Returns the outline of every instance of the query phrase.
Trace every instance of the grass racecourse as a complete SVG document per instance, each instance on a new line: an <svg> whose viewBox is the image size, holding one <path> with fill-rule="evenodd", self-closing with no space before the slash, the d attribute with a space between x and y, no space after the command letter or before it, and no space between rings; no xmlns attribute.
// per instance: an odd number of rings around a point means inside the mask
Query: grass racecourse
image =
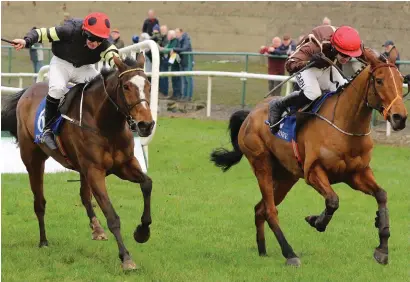
<svg viewBox="0 0 410 282"><path fill-rule="evenodd" d="M113 176L107 178L109 195L121 219L124 240L135 262L141 267L138 271L126 274L121 271L116 244L113 235L108 231L105 219L98 207L96 211L109 237L109 241L92 241L87 217L79 196L79 183L68 183L67 179L79 179L76 173L45 175L45 193L47 201L46 224L49 246L40 250L37 246L39 240L37 220L33 210L32 196L27 175L9 174L2 175L2 238L1 275L2 281L314 281L410 281L409 254L409 204L410 194L408 165L410 161L410 150L406 148L375 146L372 163L378 182L389 192L390 224L391 228L389 265L383 266L376 263L372 257L374 248L378 245L378 236L373 224L377 205L375 199L352 190L345 185L333 186L340 197L340 207L325 233L318 233L304 221L304 216L320 213L324 208L324 200L319 194L300 180L279 208L282 229L302 262L301 268L287 267L273 234L266 225L268 257L258 257L256 245L253 207L261 197L257 183L245 158L225 175L208 161L210 151L217 146L229 146L226 122L162 118L150 150L150 163L149 174L154 182L152 198L153 223L151 229L151 239L145 244L137 244L133 239L132 232L140 220L142 209L142 196L137 185L122 181Z"/></svg>

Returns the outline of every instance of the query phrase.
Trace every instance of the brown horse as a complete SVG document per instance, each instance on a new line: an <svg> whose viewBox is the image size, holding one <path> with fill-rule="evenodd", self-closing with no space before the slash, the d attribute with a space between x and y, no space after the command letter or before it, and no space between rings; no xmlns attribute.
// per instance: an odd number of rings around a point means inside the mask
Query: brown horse
<svg viewBox="0 0 410 282"><path fill-rule="evenodd" d="M389 219L387 205L387 193L376 183L370 164L373 141L369 134L372 109L377 109L388 119L395 130L402 130L405 126L407 112L402 100L402 87L403 79L395 66L380 58L371 49L364 49L364 56L369 65L356 75L353 80L342 88L337 94L325 101L318 113L317 118L308 119L298 131L296 141L299 149L300 163L296 160L293 146L285 141L274 136L264 122L267 118L269 98L261 103L251 112L239 111L231 115L229 127L234 150L230 151L220 148L211 153L211 160L225 171L241 160L243 154L246 156L258 181L262 197L255 207L256 238L259 255L266 255L264 225L265 219L279 242L283 255L287 260L287 264L299 266L300 261L280 229L277 207L297 181L302 178L325 198L325 210L319 215L308 216L304 219L319 232L324 232L339 204L339 198L330 185L341 182L347 183L354 189L375 197L378 207L375 226L379 231L380 245L375 249L374 256L379 263L386 264L388 260Z"/></svg>
<svg viewBox="0 0 410 282"><path fill-rule="evenodd" d="M64 166L79 172L81 181L80 195L90 221L90 226L92 230L92 238L96 240L106 240L106 235L94 212L91 201L93 194L107 220L108 228L114 235L118 245L120 258L124 270L132 270L137 268L123 242L120 230L120 220L111 203L106 188L105 177L110 174L114 174L122 179L140 184L144 200L144 209L141 219L141 224L136 229L133 236L138 243L145 243L150 237L151 211L150 212L152 183L151 179L143 173L134 153L134 140L133 131L137 132L140 136L145 137L151 134L154 125L149 106L150 84L143 70L145 59L141 53L135 61L127 58L124 62L114 56L114 60L118 70L105 70L87 84L79 84L69 91L76 93L66 115L76 120L82 111L82 125L65 121L61 129L60 139L65 149L69 164L57 150L52 151L44 145L34 143L34 120L37 108L43 98L47 95L48 89L47 83L38 83L6 99L2 111L2 130L8 131L15 136L20 147L21 157L28 171L32 191L34 195L34 209L38 219L40 232L40 240L39 247L48 246L45 229L44 219L46 202L43 191L44 163L50 155Z"/></svg>

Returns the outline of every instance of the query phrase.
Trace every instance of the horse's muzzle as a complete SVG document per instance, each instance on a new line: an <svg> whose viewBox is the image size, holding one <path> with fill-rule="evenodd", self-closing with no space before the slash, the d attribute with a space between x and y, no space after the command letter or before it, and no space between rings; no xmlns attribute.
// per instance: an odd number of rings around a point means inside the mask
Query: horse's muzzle
<svg viewBox="0 0 410 282"><path fill-rule="evenodd" d="M399 114L393 114L389 116L388 119L390 122L393 129L393 130L398 131L399 131L405 128L406 126L406 122L407 116L403 116Z"/></svg>
<svg viewBox="0 0 410 282"><path fill-rule="evenodd" d="M150 135L151 134L154 127L155 123L154 121L149 122L143 121L139 121L141 122L135 123L135 122L130 125L130 129L135 132L137 132L140 137L146 137Z"/></svg>

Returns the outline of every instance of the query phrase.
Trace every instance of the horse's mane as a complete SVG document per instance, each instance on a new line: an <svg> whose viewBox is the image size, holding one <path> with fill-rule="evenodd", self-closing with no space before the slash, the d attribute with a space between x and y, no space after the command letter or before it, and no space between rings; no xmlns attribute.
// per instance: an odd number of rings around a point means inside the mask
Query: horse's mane
<svg viewBox="0 0 410 282"><path fill-rule="evenodd" d="M114 68L102 68L100 72L101 76L100 77L100 75L98 75L93 78L89 81L84 83L78 84L76 85L81 85L82 88L85 84L88 84L86 88L88 88L87 89L92 87L98 83L101 83L101 77L102 76L104 79L105 80L112 74L116 72L118 70ZM130 57L126 57L123 61L127 66L132 67L134 68L138 66L138 64L136 60Z"/></svg>
<svg viewBox="0 0 410 282"><path fill-rule="evenodd" d="M348 87L355 79L355 78L359 76L367 66L368 65L364 65L351 76L349 82L343 85L338 87L336 91L337 94L341 93L344 89Z"/></svg>

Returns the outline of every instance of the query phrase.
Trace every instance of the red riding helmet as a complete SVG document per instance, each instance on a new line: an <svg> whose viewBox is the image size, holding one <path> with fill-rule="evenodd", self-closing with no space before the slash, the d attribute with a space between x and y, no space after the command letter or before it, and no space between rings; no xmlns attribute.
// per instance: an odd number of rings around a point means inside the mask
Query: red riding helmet
<svg viewBox="0 0 410 282"><path fill-rule="evenodd" d="M347 55L351 57L357 57L362 54L361 45L361 40L358 32L354 28L347 26L341 26L336 30L331 38L331 43L336 49L338 51L343 54Z"/></svg>
<svg viewBox="0 0 410 282"><path fill-rule="evenodd" d="M105 13L93 12L95 13L91 13L84 18L83 25L83 30L87 31L97 37L106 39L109 38L110 32L110 22L108 17Z"/></svg>

